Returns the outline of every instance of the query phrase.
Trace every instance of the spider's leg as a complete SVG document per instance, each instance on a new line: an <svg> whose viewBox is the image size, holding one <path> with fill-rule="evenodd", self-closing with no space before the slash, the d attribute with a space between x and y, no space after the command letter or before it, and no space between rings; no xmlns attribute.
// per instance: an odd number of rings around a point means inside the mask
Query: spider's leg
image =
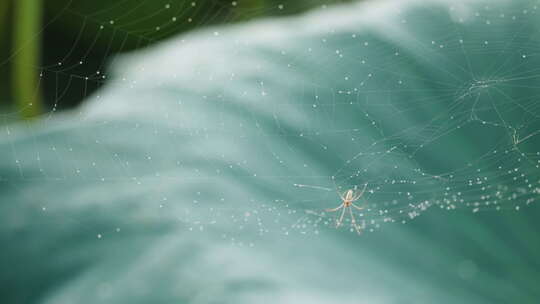
<svg viewBox="0 0 540 304"><path fill-rule="evenodd" d="M341 205L335 208L329 209L325 209L325 211L329 212L333 212L337 211L345 206L342 204Z"/></svg>
<svg viewBox="0 0 540 304"><path fill-rule="evenodd" d="M345 201L344 195L345 191L344 193L340 193L338 189L337 184L336 184L334 176L331 177L331 178L337 193L340 198L344 201Z"/></svg>
<svg viewBox="0 0 540 304"><path fill-rule="evenodd" d="M362 191L353 198L352 201L355 201L362 197L366 189L368 184L366 183L363 188Z"/></svg>
<svg viewBox="0 0 540 304"><path fill-rule="evenodd" d="M346 200L344 196L344 194L347 192L340 193L338 190L337 192L338 196L344 201Z"/></svg>
<svg viewBox="0 0 540 304"><path fill-rule="evenodd" d="M339 219L336 223L336 228L340 228L339 227L342 223L345 212L345 210L348 208L343 208L343 210L342 211Z"/></svg>
<svg viewBox="0 0 540 304"><path fill-rule="evenodd" d="M351 218L352 222L352 225L355 229L357 233L357 234L361 234L361 230L359 226L357 225L356 220L353 213L351 208L349 208Z"/></svg>
<svg viewBox="0 0 540 304"><path fill-rule="evenodd" d="M358 210L362 210L365 208L357 206L355 204L351 203L352 206Z"/></svg>

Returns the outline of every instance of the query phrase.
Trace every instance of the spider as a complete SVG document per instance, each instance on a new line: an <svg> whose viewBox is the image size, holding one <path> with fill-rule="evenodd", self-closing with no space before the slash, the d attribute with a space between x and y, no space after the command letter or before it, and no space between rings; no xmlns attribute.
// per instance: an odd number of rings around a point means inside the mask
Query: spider
<svg viewBox="0 0 540 304"><path fill-rule="evenodd" d="M342 203L338 207L330 209L326 209L327 212L335 212L342 209L341 215L336 221L336 228L340 227L343 221L344 215L348 208L351 219L351 225L356 231L359 235L361 233L361 229L357 223L351 208L352 207L358 210L362 210L363 208L357 206L353 203L362 197L367 187L367 182L359 193L355 194L353 189L347 190L344 194L338 193L339 197L342 199Z"/></svg>

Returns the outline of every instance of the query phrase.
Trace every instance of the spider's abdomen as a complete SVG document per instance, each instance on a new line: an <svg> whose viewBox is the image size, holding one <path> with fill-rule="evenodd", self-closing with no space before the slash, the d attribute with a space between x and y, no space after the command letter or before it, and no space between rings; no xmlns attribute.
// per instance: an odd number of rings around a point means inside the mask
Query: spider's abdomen
<svg viewBox="0 0 540 304"><path fill-rule="evenodd" d="M345 200L349 202L352 201L353 197L353 192L352 190L348 190L345 197Z"/></svg>

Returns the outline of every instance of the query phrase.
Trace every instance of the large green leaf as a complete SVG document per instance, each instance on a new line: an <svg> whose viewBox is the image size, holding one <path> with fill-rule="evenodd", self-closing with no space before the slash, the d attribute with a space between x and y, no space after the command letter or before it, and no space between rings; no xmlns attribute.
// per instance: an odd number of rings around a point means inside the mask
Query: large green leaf
<svg viewBox="0 0 540 304"><path fill-rule="evenodd" d="M116 61L115 79L74 113L47 117L35 123L4 127L0 141L1 243L0 263L3 300L7 303L224 303L282 302L289 303L537 303L538 298L540 240L537 235L538 158L538 21L535 1L384 1L325 9L299 18L266 21L191 34ZM341 191L368 183L367 192L358 203L366 209L355 214L364 231L359 237L346 219L340 229L335 229L334 214L323 211L341 203L334 190Z"/></svg>

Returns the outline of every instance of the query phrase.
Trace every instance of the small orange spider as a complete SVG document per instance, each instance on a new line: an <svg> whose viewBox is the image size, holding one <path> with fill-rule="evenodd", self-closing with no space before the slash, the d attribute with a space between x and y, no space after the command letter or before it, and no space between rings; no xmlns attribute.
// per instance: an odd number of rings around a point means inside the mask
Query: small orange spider
<svg viewBox="0 0 540 304"><path fill-rule="evenodd" d="M336 221L336 228L340 227L343 221L344 216L347 209L348 209L350 214L351 220L351 225L356 231L359 235L361 232L361 228L357 223L351 208L352 207L358 210L362 210L363 208L357 206L353 203L362 197L367 187L367 182L361 191L355 195L352 189L347 190L344 194L338 193L339 197L342 199L342 203L338 207L330 209L326 209L327 212L335 212L342 209L341 215Z"/></svg>

